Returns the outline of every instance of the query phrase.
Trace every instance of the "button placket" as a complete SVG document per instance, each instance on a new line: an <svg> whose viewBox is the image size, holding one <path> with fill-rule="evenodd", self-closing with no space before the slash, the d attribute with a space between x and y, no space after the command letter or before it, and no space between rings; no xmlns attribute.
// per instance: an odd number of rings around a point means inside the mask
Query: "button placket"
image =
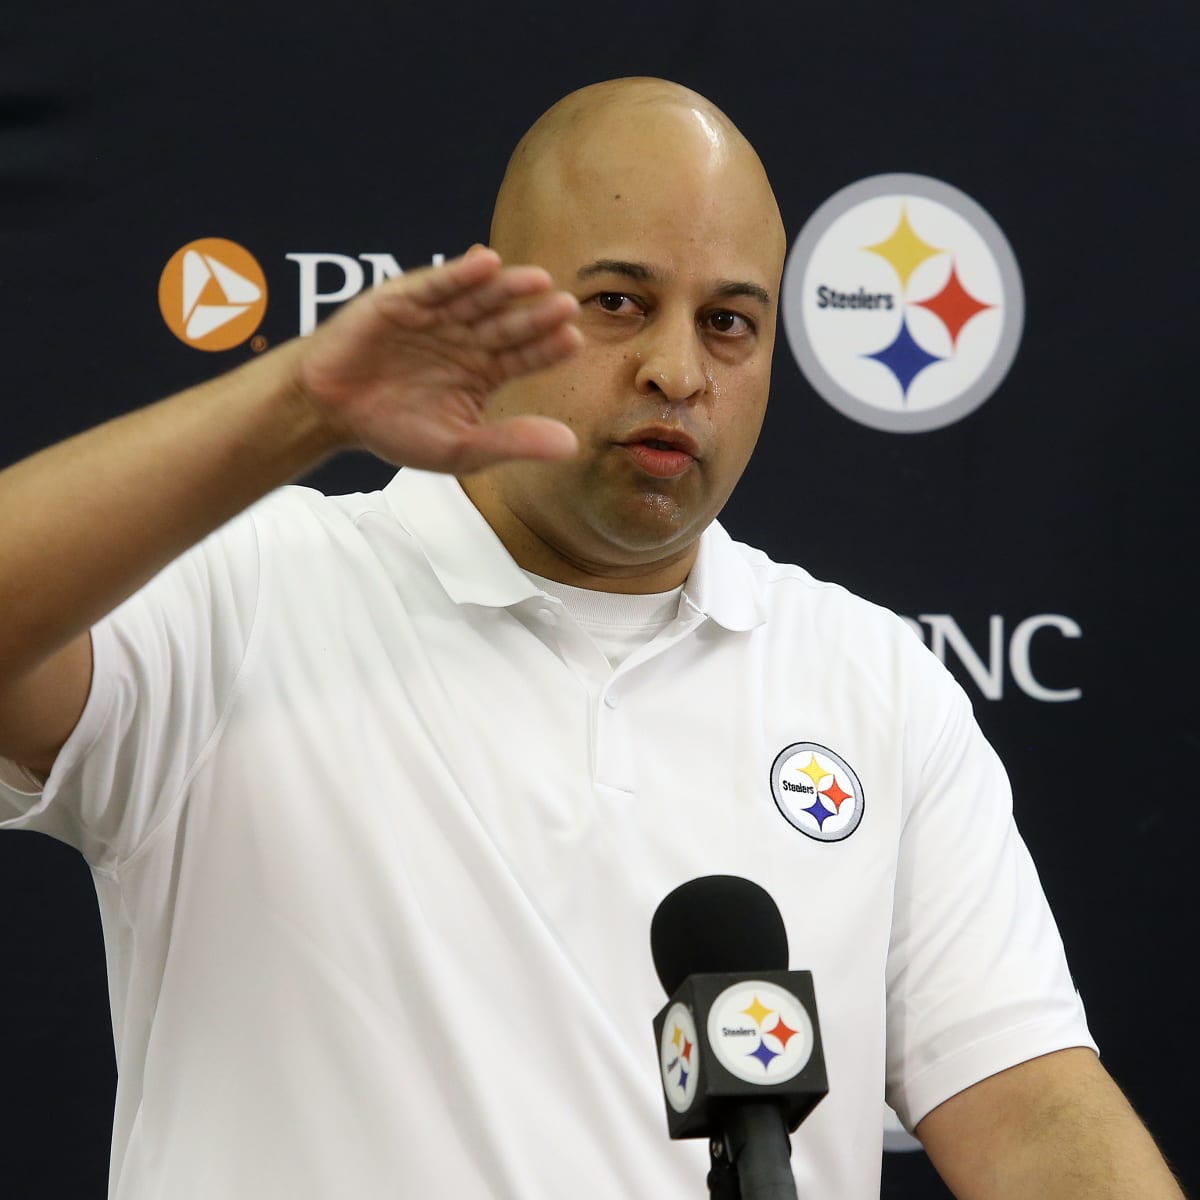
<svg viewBox="0 0 1200 1200"><path fill-rule="evenodd" d="M595 783L626 793L634 793L636 789L636 773L632 739L630 735L628 705L622 703L622 692L614 688L611 684L598 693L593 708L593 727L595 742Z"/></svg>
<svg viewBox="0 0 1200 1200"><path fill-rule="evenodd" d="M695 630L705 619L701 613L693 613L675 622L661 635L629 657L598 688L593 708L594 715L595 779L598 784L629 793L636 792L636 762L630 728L632 718L629 697L632 674L649 661L668 650Z"/></svg>

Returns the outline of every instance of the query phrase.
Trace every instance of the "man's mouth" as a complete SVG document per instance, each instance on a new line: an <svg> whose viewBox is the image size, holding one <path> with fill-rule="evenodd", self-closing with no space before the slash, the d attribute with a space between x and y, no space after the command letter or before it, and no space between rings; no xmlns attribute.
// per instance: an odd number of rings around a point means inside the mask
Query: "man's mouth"
<svg viewBox="0 0 1200 1200"><path fill-rule="evenodd" d="M694 465L698 457L698 446L690 436L681 432L660 430L645 431L643 436L636 434L630 439L620 444L637 466L646 473L657 478L673 478L681 475Z"/></svg>

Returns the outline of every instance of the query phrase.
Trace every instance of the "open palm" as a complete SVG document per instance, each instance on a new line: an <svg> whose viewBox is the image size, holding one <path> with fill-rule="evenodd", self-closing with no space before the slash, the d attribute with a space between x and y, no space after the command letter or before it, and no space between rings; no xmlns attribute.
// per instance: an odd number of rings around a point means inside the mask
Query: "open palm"
<svg viewBox="0 0 1200 1200"><path fill-rule="evenodd" d="M553 291L549 274L537 267L504 267L495 252L475 246L461 258L391 280L344 307L309 338L298 366L298 384L346 445L366 449L394 464L461 474L510 458L563 458L576 451L575 435L558 421L528 416L489 423L482 418L490 394L504 382L562 361L579 347L582 336L572 323L579 306L570 294Z"/></svg>

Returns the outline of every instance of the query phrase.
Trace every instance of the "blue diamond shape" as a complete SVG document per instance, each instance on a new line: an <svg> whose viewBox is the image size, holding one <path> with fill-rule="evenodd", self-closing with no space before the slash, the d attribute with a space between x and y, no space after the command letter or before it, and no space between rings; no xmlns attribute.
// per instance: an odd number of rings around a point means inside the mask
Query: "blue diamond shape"
<svg viewBox="0 0 1200 1200"><path fill-rule="evenodd" d="M905 400L912 381L920 372L933 363L943 361L940 357L929 353L913 339L907 327L907 321L905 316L895 340L888 346L876 353L863 356L877 361L892 371L901 387Z"/></svg>
<svg viewBox="0 0 1200 1200"><path fill-rule="evenodd" d="M760 1040L759 1047L748 1056L755 1057L761 1061L765 1071L769 1066L769 1062L780 1055L768 1047Z"/></svg>
<svg viewBox="0 0 1200 1200"><path fill-rule="evenodd" d="M819 829L823 829L823 821L834 814L817 799L812 806L803 811L813 816L817 822Z"/></svg>

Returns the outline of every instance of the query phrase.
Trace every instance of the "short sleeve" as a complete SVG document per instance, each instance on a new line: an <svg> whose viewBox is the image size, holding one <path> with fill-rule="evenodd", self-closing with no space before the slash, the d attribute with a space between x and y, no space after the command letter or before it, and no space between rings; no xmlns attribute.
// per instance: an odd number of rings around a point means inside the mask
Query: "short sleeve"
<svg viewBox="0 0 1200 1200"><path fill-rule="evenodd" d="M952 683L936 743L923 759L902 828L887 975L888 1041L886 1098L909 1130L933 1108L961 1090L1001 1070L1046 1053L1073 1046L1095 1046L1067 966L1062 942L1030 855L1013 822L1011 789L1003 766L978 727L966 695Z"/></svg>
<svg viewBox="0 0 1200 1200"><path fill-rule="evenodd" d="M260 585L259 555L252 511L239 516L180 557L92 629L93 676L85 708L44 786L10 762L0 770L0 829L26 829L46 833L77 848L94 868L110 869L129 857L175 806L215 734L229 704L249 645Z"/></svg>

